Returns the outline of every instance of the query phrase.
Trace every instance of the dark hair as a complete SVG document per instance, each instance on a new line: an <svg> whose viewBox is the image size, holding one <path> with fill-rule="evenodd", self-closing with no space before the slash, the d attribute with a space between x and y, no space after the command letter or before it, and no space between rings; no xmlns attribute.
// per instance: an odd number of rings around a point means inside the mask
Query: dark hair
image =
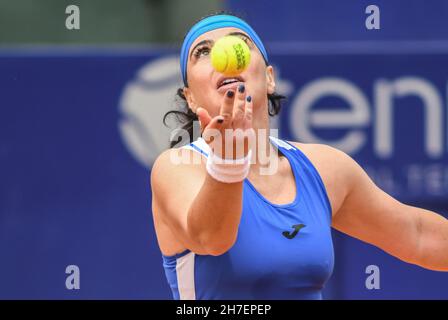
<svg viewBox="0 0 448 320"><path fill-rule="evenodd" d="M181 124L181 129L186 130L188 133L190 138L190 142L193 142L193 122L199 120L197 116L189 107L185 96L182 88L178 88L176 94L176 103L178 107L178 110L173 110L169 111L164 115L163 120L164 125L168 126L166 122L168 116L172 115L176 116L177 122ZM282 95L278 94L274 92L274 93L267 95L268 99L268 112L270 116L275 116L280 112L281 106L281 100L285 99L286 97ZM200 21L210 16L224 14L233 15L237 17L242 18L236 14L223 11L221 11L204 17L197 21ZM170 141L170 149L180 142L178 141Z"/></svg>

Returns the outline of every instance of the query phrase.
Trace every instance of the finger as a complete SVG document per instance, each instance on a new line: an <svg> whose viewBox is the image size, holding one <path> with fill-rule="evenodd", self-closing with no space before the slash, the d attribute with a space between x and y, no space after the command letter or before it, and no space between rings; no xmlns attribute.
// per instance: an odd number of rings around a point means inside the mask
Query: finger
<svg viewBox="0 0 448 320"><path fill-rule="evenodd" d="M223 118L223 126L226 127L230 126L230 125L232 121L233 111L233 107L235 95L235 91L230 90L225 93L224 100L223 100L220 111L220 114Z"/></svg>
<svg viewBox="0 0 448 320"><path fill-rule="evenodd" d="M201 131L203 131L205 127L209 124L212 119L207 110L203 108L199 107L196 111L200 124L201 128Z"/></svg>
<svg viewBox="0 0 448 320"><path fill-rule="evenodd" d="M233 128L243 128L243 123L245 115L245 109L246 99L245 88L244 84L241 84L238 88L236 95L235 102L234 100L233 115L233 120L232 124Z"/></svg>
<svg viewBox="0 0 448 320"><path fill-rule="evenodd" d="M253 104L252 97L249 95L248 95L245 100L245 108L244 125L244 129L247 129L252 128L253 110Z"/></svg>
<svg viewBox="0 0 448 320"><path fill-rule="evenodd" d="M214 139L218 139L221 134L221 129L223 125L224 119L222 116L217 116L212 119L204 130L202 136L203 139L208 143L212 142Z"/></svg>

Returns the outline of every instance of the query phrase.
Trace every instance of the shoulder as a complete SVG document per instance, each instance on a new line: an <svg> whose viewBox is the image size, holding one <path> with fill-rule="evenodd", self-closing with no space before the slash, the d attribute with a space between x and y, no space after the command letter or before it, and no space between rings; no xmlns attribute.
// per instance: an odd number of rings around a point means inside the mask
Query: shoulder
<svg viewBox="0 0 448 320"><path fill-rule="evenodd" d="M184 225L186 214L193 198L200 188L205 178L205 170L202 166L203 161L198 153L189 149L181 148L173 148L163 152L157 157L151 170L151 175L150 179L152 196L152 202L151 200L153 220L159 246L163 254L170 255L184 251L186 248L179 238L179 226Z"/></svg>
<svg viewBox="0 0 448 320"><path fill-rule="evenodd" d="M153 192L156 192L159 188L163 189L168 188L175 188L184 184L188 184L192 179L197 180L202 177L205 178L205 158L195 151L185 148L173 148L163 151L157 158L152 166L150 179Z"/></svg>
<svg viewBox="0 0 448 320"><path fill-rule="evenodd" d="M356 183L358 177L363 170L351 156L344 152L334 147L323 144L303 143L291 141L287 141L300 150L310 161L316 169L323 181L332 205L334 215L339 208L340 208L344 200Z"/></svg>
<svg viewBox="0 0 448 320"><path fill-rule="evenodd" d="M303 143L291 141L287 141L291 144L297 148L316 166L323 170L333 169L340 169L342 174L350 173L354 168L358 166L356 162L351 156L344 152L336 148L329 145L323 144Z"/></svg>

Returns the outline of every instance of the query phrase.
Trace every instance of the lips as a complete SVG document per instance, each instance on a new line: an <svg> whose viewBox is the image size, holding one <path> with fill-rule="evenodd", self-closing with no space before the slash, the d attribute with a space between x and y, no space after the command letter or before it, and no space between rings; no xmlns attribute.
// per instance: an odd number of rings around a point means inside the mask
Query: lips
<svg viewBox="0 0 448 320"><path fill-rule="evenodd" d="M235 77L221 77L217 82L217 86L218 92L224 93L225 92L229 90L233 90L237 88L239 85L244 84L244 80L242 77L238 76L233 76Z"/></svg>

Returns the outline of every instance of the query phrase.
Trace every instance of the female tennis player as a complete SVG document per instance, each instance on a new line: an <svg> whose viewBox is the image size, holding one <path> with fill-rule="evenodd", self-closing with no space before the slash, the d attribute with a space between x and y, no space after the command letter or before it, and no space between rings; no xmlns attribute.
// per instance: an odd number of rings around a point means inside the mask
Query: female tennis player
<svg viewBox="0 0 448 320"><path fill-rule="evenodd" d="M275 75L262 42L253 29L243 20L231 15L220 14L204 18L192 27L186 36L181 51L181 71L185 86L178 93L186 102L184 128L191 130L193 120L200 119L202 137L181 148L173 148L162 153L155 162L151 174L153 217L167 279L175 299L322 299L321 292L333 269L334 255L330 227L378 247L401 260L433 270L448 271L448 221L436 213L399 202L377 187L363 170L350 156L330 146L286 141L269 136L269 116L278 113L280 96L275 93ZM237 77L226 77L214 70L210 62L209 54L214 42L229 34L241 37L251 49L251 61L249 67ZM202 157L200 163L173 163L172 158L179 157L181 152ZM273 163L277 164L275 174L262 174L262 170ZM225 130L251 132L255 135L224 135ZM264 161L257 161L261 153L269 155ZM237 155L237 143L244 144ZM253 150L252 140L256 146L266 144Z"/></svg>

